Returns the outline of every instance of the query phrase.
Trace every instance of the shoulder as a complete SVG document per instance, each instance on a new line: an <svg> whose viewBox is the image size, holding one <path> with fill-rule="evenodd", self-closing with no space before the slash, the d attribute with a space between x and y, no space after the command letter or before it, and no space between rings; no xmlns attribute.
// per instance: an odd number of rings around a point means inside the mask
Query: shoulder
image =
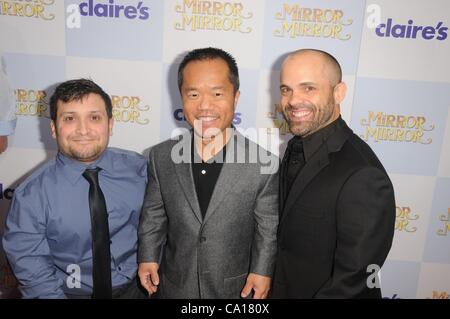
<svg viewBox="0 0 450 319"><path fill-rule="evenodd" d="M352 167L361 169L366 168L374 168L386 173L384 168L381 162L375 153L369 145L359 137L356 134L352 133L344 144L342 148L339 153L340 157L345 161L347 165Z"/></svg>
<svg viewBox="0 0 450 319"><path fill-rule="evenodd" d="M45 185L49 183L55 183L56 177L55 170L56 164L56 160L52 159L41 166L37 169L32 172L23 182L21 182L14 192L14 197L23 196L30 194L35 194L40 191L43 190Z"/></svg>
<svg viewBox="0 0 450 319"><path fill-rule="evenodd" d="M111 157L115 160L123 160L124 162L138 165L142 165L146 163L146 160L144 156L136 152L129 150L122 149L113 147L108 147L107 151Z"/></svg>
<svg viewBox="0 0 450 319"><path fill-rule="evenodd" d="M181 134L165 140L159 143L152 146L149 150L149 158L157 160L167 160L168 157L170 157L173 151L182 154L186 152L190 154L191 148L192 136L190 131L186 130Z"/></svg>
<svg viewBox="0 0 450 319"><path fill-rule="evenodd" d="M227 147L227 161L230 160L236 163L242 163L249 172L254 172L255 169L259 176L264 180L278 173L280 162L280 158L259 144L237 131L236 130L234 142L238 146L235 148L236 152L230 159L228 156L229 149Z"/></svg>

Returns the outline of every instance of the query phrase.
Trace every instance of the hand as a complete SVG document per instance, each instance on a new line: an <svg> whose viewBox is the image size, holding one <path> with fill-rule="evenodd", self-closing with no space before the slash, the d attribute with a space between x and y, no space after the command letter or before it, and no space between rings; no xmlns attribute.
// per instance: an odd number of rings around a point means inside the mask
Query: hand
<svg viewBox="0 0 450 319"><path fill-rule="evenodd" d="M0 154L4 152L4 150L5 152L8 146L8 137L6 136L0 136Z"/></svg>
<svg viewBox="0 0 450 319"><path fill-rule="evenodd" d="M245 298L249 295L252 289L254 290L253 299L263 299L267 298L271 283L271 277L264 276L253 273L249 273L246 283L241 293L241 297Z"/></svg>
<svg viewBox="0 0 450 319"><path fill-rule="evenodd" d="M150 295L156 292L158 288L159 282L159 276L158 274L159 264L155 262L150 262L146 263L141 263L139 264L138 275L142 286L147 290Z"/></svg>

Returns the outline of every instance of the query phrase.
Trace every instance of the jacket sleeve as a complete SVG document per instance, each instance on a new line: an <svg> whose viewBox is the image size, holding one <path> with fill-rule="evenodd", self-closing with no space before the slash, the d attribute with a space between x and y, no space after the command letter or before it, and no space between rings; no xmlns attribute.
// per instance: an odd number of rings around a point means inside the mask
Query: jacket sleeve
<svg viewBox="0 0 450 319"><path fill-rule="evenodd" d="M138 256L138 262L159 262L160 254L167 235L167 217L160 189L160 185L157 174L155 164L154 153L153 149L149 152L148 182L142 210L140 218L138 234L139 235Z"/></svg>
<svg viewBox="0 0 450 319"><path fill-rule="evenodd" d="M378 289L368 287L367 282L368 278L374 271L368 271L368 265L375 265L381 268L389 252L393 239L395 219L395 204L393 187L387 175L379 169L371 167L358 170L348 179L341 190L337 205L337 238L333 272L331 277L318 292L315 297L320 298L337 298L380 297Z"/></svg>
<svg viewBox="0 0 450 319"><path fill-rule="evenodd" d="M62 289L63 281L56 276L56 270L50 253L50 249L46 237L45 206L42 198L29 189L17 189L14 195L6 222L5 232L3 239L3 247L13 271L20 284L20 289L23 298L38 298L53 299L66 298Z"/></svg>
<svg viewBox="0 0 450 319"><path fill-rule="evenodd" d="M3 70L1 63L0 64L0 136L5 136L13 134L16 124L16 114L15 116L16 109L16 105L12 88L6 74Z"/></svg>
<svg viewBox="0 0 450 319"><path fill-rule="evenodd" d="M263 175L262 184L256 198L254 212L255 224L255 228L252 246L251 265L250 272L266 276L272 277L274 269L277 245L277 231L279 219L278 210L279 205L278 202L279 176L277 171L271 174Z"/></svg>

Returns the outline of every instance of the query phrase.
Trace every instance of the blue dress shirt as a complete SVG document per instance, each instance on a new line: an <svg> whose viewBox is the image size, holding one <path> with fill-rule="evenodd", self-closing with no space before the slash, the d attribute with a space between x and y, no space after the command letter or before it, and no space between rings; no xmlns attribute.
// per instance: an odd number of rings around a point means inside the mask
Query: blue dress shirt
<svg viewBox="0 0 450 319"><path fill-rule="evenodd" d="M3 246L14 272L20 283L20 289L24 298L66 298L65 294L80 295L92 295L92 245L90 212L88 198L89 184L82 175L86 168L100 167L99 182L105 197L108 214L111 244L111 265L113 289L129 282L136 277L137 265L137 229L147 181L147 160L137 153L112 148L108 148L96 162L88 166L73 160L60 153L52 160L36 171L22 183L15 191L7 219L3 242Z"/></svg>

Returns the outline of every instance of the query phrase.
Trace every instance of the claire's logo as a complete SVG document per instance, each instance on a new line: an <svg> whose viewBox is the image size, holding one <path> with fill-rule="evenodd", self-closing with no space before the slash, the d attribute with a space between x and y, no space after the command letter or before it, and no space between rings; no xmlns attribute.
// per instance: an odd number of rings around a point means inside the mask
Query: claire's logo
<svg viewBox="0 0 450 319"><path fill-rule="evenodd" d="M448 33L448 27L446 27L442 21L437 22L436 25L416 25L412 19L408 20L406 24L404 23L396 23L392 18L388 18L385 23L381 23L376 27L375 32L377 36L389 38L390 37L394 38L413 39L435 40L442 41L447 39Z"/></svg>
<svg viewBox="0 0 450 319"><path fill-rule="evenodd" d="M66 22L66 27L69 29L76 29L81 28L81 16L86 17L112 18L116 19L123 18L133 20L148 20L150 16L150 8L144 5L144 1L138 1L133 5L122 5L119 1L111 0L107 1L95 0L87 0L89 1L84 1L79 4L71 4L67 6L66 11L67 15Z"/></svg>
<svg viewBox="0 0 450 319"><path fill-rule="evenodd" d="M79 4L79 11L82 16L92 16L114 18L119 18L124 17L128 19L138 19L145 20L149 18L149 8L143 5L143 1L136 2L136 5L122 5L118 3L115 3L115 0L103 1L99 1L89 0Z"/></svg>
<svg viewBox="0 0 450 319"><path fill-rule="evenodd" d="M7 200L11 200L13 197L14 189L10 188L5 188L7 189L3 190L3 185L4 184L0 183L0 200L6 199Z"/></svg>

